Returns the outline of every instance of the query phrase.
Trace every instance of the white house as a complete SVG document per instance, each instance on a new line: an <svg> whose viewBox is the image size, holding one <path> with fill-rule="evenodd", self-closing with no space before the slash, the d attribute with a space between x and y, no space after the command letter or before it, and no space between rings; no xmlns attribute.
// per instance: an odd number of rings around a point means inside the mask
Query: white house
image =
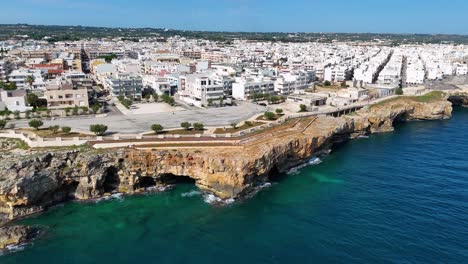
<svg viewBox="0 0 468 264"><path fill-rule="evenodd" d="M12 111L17 111L24 112L33 108L26 105L26 96L27 92L24 90L19 90L7 91L1 90L0 93L0 101L3 105L5 107L9 110Z"/></svg>

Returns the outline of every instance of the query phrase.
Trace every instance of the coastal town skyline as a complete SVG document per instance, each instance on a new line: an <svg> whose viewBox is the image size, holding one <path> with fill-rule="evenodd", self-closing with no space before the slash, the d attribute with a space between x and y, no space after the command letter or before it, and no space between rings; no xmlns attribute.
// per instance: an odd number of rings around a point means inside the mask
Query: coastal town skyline
<svg viewBox="0 0 468 264"><path fill-rule="evenodd" d="M468 203L466 197L468 186L468 30L465 19L468 2L457 0L442 1L298 0L230 0L168 1L132 0L18 0L1 3L0 17L0 264L72 263L126 264L131 263L261 263L359 263L464 263L468 254Z"/></svg>
<svg viewBox="0 0 468 264"><path fill-rule="evenodd" d="M182 30L240 32L282 32L359 33L421 34L454 34L467 35L468 31L464 26L464 10L468 9L466 1L453 0L448 3L434 0L424 1L345 1L341 0L323 1L312 1L294 0L285 4L279 1L217 1L205 0L189 3L180 1L158 2L139 0L129 3L125 1L89 1L49 0L45 1L29 0L21 0L1 4L4 13L0 19L0 24L10 24L23 23L41 25L73 25L134 28L164 28ZM43 16L42 12L52 12L54 16Z"/></svg>

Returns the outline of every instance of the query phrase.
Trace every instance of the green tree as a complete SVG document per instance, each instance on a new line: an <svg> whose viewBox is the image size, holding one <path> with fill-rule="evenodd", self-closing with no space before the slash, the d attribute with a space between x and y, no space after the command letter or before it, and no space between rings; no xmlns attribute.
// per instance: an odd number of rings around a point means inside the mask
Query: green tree
<svg viewBox="0 0 468 264"><path fill-rule="evenodd" d="M200 123L194 123L193 126L195 130L199 130L200 131L204 130L204 124Z"/></svg>
<svg viewBox="0 0 468 264"><path fill-rule="evenodd" d="M301 104L300 107L300 112L306 112L307 110L307 106L303 104Z"/></svg>
<svg viewBox="0 0 468 264"><path fill-rule="evenodd" d="M329 81L325 81L324 84L324 86L331 86L331 82Z"/></svg>
<svg viewBox="0 0 468 264"><path fill-rule="evenodd" d="M71 131L71 127L63 126L65 127L61 127L61 131L67 134L69 134Z"/></svg>
<svg viewBox="0 0 468 264"><path fill-rule="evenodd" d="M103 136L106 131L108 130L108 127L106 125L100 124L95 124L90 126L90 131L94 133L95 135L99 136Z"/></svg>
<svg viewBox="0 0 468 264"><path fill-rule="evenodd" d="M92 110L95 115L99 110L101 107L99 103L95 103L97 104L92 105Z"/></svg>
<svg viewBox="0 0 468 264"><path fill-rule="evenodd" d="M278 108L278 109L275 110L276 114L281 115L283 113L283 109Z"/></svg>
<svg viewBox="0 0 468 264"><path fill-rule="evenodd" d="M75 106L72 110L73 115L78 115L79 111L79 107L77 106Z"/></svg>
<svg viewBox="0 0 468 264"><path fill-rule="evenodd" d="M15 82L11 82L6 84L5 82L3 85L3 87L0 87L1 88L3 88L5 90L16 90L17 88L17 86Z"/></svg>
<svg viewBox="0 0 468 264"><path fill-rule="evenodd" d="M164 127L162 125L158 124L154 124L151 126L151 130L152 130L157 134L158 134L164 130Z"/></svg>
<svg viewBox="0 0 468 264"><path fill-rule="evenodd" d="M33 84L35 80L34 77L35 76L27 76L26 81L29 85L29 88L32 89Z"/></svg>
<svg viewBox="0 0 468 264"><path fill-rule="evenodd" d="M38 106L38 102L39 98L36 94L32 93L28 93L30 94L27 94L26 99L27 104L35 108Z"/></svg>
<svg viewBox="0 0 468 264"><path fill-rule="evenodd" d="M265 111L264 116L267 120L274 120L276 116L275 113L271 112L266 112Z"/></svg>
<svg viewBox="0 0 468 264"><path fill-rule="evenodd" d="M399 87L396 89L396 95L403 95L404 93L403 88Z"/></svg>
<svg viewBox="0 0 468 264"><path fill-rule="evenodd" d="M4 129L6 127L7 123L7 121L5 120L0 120L0 130Z"/></svg>
<svg viewBox="0 0 468 264"><path fill-rule="evenodd" d="M37 119L32 119L34 120L29 121L28 125L30 126L28 127L35 128L37 130L39 130L40 127L43 126L43 122L42 121Z"/></svg>
<svg viewBox="0 0 468 264"><path fill-rule="evenodd" d="M55 126L50 126L49 129L50 130L54 133L52 134L57 134L60 129L61 128L57 125L53 125Z"/></svg>
<svg viewBox="0 0 468 264"><path fill-rule="evenodd" d="M192 125L191 123L187 122L183 122L180 124L182 125L180 126L186 130L190 130L190 129Z"/></svg>

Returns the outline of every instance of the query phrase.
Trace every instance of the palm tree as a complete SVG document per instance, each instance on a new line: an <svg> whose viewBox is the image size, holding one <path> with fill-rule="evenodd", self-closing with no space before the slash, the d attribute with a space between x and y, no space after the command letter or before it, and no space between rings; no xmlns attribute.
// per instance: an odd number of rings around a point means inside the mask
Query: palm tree
<svg viewBox="0 0 468 264"><path fill-rule="evenodd" d="M27 76L26 81L29 85L29 86L32 91L32 85L34 82L34 78L31 74L31 76Z"/></svg>

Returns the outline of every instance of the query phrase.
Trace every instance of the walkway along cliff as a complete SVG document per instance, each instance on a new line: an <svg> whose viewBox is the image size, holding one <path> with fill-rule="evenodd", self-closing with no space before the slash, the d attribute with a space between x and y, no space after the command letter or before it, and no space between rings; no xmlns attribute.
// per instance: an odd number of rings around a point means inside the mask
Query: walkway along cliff
<svg viewBox="0 0 468 264"><path fill-rule="evenodd" d="M258 185L268 181L272 177L304 162L311 157L331 148L333 144L351 139L361 135L392 131L394 123L398 121L447 119L451 117L452 103L448 101L446 96L439 93L435 93L421 97L401 97L371 106L349 115L336 118L325 116L291 120L286 126L275 128L255 136L236 148L178 149L169 150L125 148L127 149L97 150L87 148L56 151L33 151L26 153L12 151L1 153L0 172L0 224L15 219L39 212L50 206L69 200L87 200L115 192L134 194L153 186L170 183L179 179L192 179L201 190L212 193L223 199L244 197L252 192Z"/></svg>

